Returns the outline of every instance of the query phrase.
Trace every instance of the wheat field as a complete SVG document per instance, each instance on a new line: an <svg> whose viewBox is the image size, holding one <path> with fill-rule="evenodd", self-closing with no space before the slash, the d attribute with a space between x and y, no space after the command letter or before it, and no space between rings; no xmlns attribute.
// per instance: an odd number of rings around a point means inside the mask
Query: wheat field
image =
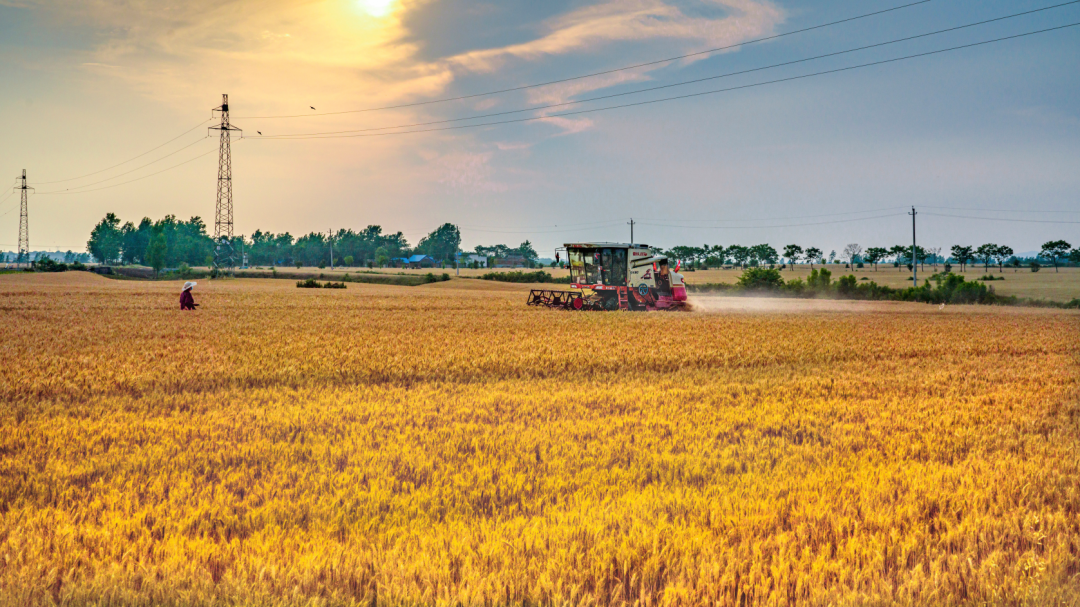
<svg viewBox="0 0 1080 607"><path fill-rule="evenodd" d="M196 313L178 311L179 284L110 280L82 273L0 276L0 604L7 605L1012 605L1080 605L1080 314L1073 311L855 302L805 307L741 301L722 310L684 314L574 313L527 308L522 288L463 279L413 288L352 284L340 291L298 289L287 280L199 281Z"/></svg>

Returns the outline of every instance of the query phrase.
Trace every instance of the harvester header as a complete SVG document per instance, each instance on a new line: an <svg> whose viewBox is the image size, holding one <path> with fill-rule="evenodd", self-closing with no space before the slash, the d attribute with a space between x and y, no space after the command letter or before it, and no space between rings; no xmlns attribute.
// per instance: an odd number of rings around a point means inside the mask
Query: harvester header
<svg viewBox="0 0 1080 607"><path fill-rule="evenodd" d="M573 310L625 310L634 311L687 309L687 295L683 277L671 266L667 257L659 254L647 245L603 242L585 242L564 244L571 276L571 288L575 291L534 290L529 293L528 305L541 306Z"/></svg>

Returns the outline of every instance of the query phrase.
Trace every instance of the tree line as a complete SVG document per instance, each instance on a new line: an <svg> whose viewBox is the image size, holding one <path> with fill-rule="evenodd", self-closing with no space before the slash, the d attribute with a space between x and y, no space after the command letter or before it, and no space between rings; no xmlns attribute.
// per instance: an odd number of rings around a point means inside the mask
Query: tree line
<svg viewBox="0 0 1080 607"><path fill-rule="evenodd" d="M361 230L342 229L334 233L313 232L295 239L289 232L275 233L256 230L250 237L236 236L227 241L233 252L245 255L249 265L274 266L322 266L331 263L344 266L384 267L393 260L417 254L428 255L437 262L453 262L460 251L461 238L459 227L446 222L421 239L415 247L411 247L402 232L386 233L379 225L370 225ZM108 213L93 229L86 249L98 264L132 264L149 266L159 271L166 268L176 268L183 264L190 266L213 265L216 243L208 233L206 223L198 216L182 222L170 214L157 222L145 217L137 224L130 221L123 223L115 213ZM475 247L475 253L486 258L497 258L519 255L532 265L539 257L528 239L516 248L500 245Z"/></svg>
<svg viewBox="0 0 1080 607"><path fill-rule="evenodd" d="M993 265L1001 270L1008 264L1019 268L1024 263L1009 246L987 243L977 247L961 245L952 246L948 256L943 256L941 247L926 248L908 245L895 245L891 247L870 247L865 249L857 244L848 244L838 256L835 250L826 255L817 247L804 247L794 244L784 246L781 254L768 244L750 246L734 245L727 247L717 245L691 246L677 246L662 252L669 257L681 260L690 267L711 268L727 266L743 267L770 266L781 263L793 269L796 264L822 265L840 263L850 266L870 265L876 270L881 262L890 263L900 269L929 264L958 264L963 272L970 263L982 263L987 271ZM1080 263L1080 252L1063 239L1044 243L1038 257L1056 267L1063 263Z"/></svg>
<svg viewBox="0 0 1080 607"><path fill-rule="evenodd" d="M436 263L454 262L461 249L461 230L453 223L444 223L411 247L402 232L386 233L379 225L370 225L361 230L342 229L334 233L313 232L295 239L288 231L278 234L256 230L250 237L236 236L228 243L234 252L245 254L249 265L272 266L320 266L330 264L332 254L335 265L385 267L394 259L417 254L429 255ZM890 262L899 269L949 262L959 265L963 272L970 263L982 263L987 271L993 264L1001 270L1007 265L1019 267L1022 263L1011 247L988 243L977 247L961 245L951 247L948 258L942 255L942 249L907 245L864 248L857 244L848 244L838 256L835 250L826 255L820 248L791 244L778 251L769 244L719 246L676 246L662 252L672 259L682 260L689 268L773 266L782 263L786 266L843 263L848 265L869 264L876 270L881 262ZM94 227L86 248L97 262L146 265L158 270L186 264L190 266L213 265L216 244L208 233L206 223L198 216L182 222L170 214L157 222L145 217L137 225L129 221L124 223L113 213L109 213ZM505 245L476 246L472 252L490 262L497 258L521 257L529 267L537 264L539 255L527 239L516 248ZM1044 243L1039 257L1057 267L1064 262L1080 263L1080 252L1063 239Z"/></svg>

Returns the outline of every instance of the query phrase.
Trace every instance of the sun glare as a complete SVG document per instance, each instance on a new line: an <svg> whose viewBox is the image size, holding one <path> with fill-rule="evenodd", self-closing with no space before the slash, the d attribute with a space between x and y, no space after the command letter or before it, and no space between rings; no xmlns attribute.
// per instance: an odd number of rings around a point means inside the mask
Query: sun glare
<svg viewBox="0 0 1080 607"><path fill-rule="evenodd" d="M373 17L383 17L389 14L393 7L395 0L358 0L360 8Z"/></svg>

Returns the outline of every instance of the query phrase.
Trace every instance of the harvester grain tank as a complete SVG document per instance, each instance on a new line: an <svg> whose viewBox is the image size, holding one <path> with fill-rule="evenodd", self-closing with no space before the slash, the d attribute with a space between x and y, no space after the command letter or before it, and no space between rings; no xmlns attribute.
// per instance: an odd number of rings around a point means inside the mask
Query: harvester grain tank
<svg viewBox="0 0 1080 607"><path fill-rule="evenodd" d="M659 254L647 245L599 242L595 243L566 243L565 249L570 270L572 291L544 290L532 290L527 301L528 305L574 310L622 310L639 311L687 309L687 294L683 277L664 255Z"/></svg>

